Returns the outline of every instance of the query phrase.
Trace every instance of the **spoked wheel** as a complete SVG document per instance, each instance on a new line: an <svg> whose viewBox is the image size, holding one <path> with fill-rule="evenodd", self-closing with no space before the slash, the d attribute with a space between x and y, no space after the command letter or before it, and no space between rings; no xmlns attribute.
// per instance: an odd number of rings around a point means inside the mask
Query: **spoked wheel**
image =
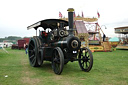
<svg viewBox="0 0 128 85"><path fill-rule="evenodd" d="M60 75L63 70L64 62L64 56L62 51L61 48L57 47L56 47L53 52L52 66L53 70L55 73L56 74Z"/></svg>
<svg viewBox="0 0 128 85"><path fill-rule="evenodd" d="M38 38L40 37L34 36L35 41L36 39L37 44L37 48L38 52L37 61L40 66L43 62L43 50L45 49L40 49L41 44L41 40Z"/></svg>
<svg viewBox="0 0 128 85"><path fill-rule="evenodd" d="M28 53L30 64L31 66L36 67L37 67L41 65L41 63L42 62L38 61L40 56L39 55L39 40L38 42L37 37L34 37L30 39L28 47Z"/></svg>
<svg viewBox="0 0 128 85"><path fill-rule="evenodd" d="M78 63L79 62L80 67L83 71L88 72L90 71L93 65L93 56L91 51L87 48L81 48L78 56L79 59Z"/></svg>

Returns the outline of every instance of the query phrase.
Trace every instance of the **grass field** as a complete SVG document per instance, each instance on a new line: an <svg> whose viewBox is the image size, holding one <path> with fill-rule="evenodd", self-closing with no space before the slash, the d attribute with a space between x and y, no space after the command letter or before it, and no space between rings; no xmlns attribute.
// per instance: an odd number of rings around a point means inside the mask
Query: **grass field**
<svg viewBox="0 0 128 85"><path fill-rule="evenodd" d="M12 50L10 48L6 49L9 53L10 54L8 54L1 49L0 50L0 85L42 85L128 85L128 50L118 50L111 52L95 52L93 53L94 61L93 67L91 71L87 73L82 71L81 70L79 66L78 62L72 62L74 63L69 62L68 64L64 66L64 69L61 75L57 75L53 72L51 67L51 63L47 62L43 62L45 63L40 67L36 68L30 66L29 63L28 56L26 55L24 50Z"/></svg>

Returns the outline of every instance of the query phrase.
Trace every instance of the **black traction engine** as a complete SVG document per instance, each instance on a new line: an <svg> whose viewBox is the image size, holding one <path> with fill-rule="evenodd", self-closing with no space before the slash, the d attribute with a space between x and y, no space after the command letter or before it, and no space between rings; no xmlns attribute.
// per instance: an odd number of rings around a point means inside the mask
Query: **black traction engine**
<svg viewBox="0 0 128 85"><path fill-rule="evenodd" d="M30 65L34 67L38 67L42 65L44 60L52 62L52 68L56 75L57 73L58 75L62 73L64 66L65 63L66 65L69 61L73 62L74 61L78 61L81 69L86 72L89 72L91 69L93 65L93 56L91 51L87 48L81 48L81 43L80 39L74 36L73 21L73 15L74 9L70 8L68 10L68 21L63 20L59 19L48 19L40 21L34 24L27 27L27 29L29 29L33 28L37 31L38 28L41 27L44 29L41 31L39 31L39 36L35 36L30 39L28 47L28 55L30 63Z"/></svg>

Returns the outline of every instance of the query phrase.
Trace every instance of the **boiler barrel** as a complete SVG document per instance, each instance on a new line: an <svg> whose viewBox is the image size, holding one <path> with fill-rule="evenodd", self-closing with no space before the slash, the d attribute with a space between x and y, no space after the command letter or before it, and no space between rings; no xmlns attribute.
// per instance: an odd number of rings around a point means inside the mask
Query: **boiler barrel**
<svg viewBox="0 0 128 85"><path fill-rule="evenodd" d="M78 50L80 48L81 44L80 40L76 37L72 36L68 36L70 37L62 38L60 41L52 43L51 46L54 47L67 48L71 51L76 50Z"/></svg>
<svg viewBox="0 0 128 85"><path fill-rule="evenodd" d="M63 48L67 47L67 41L65 40L60 40L60 41L52 43L51 46L54 47L59 47Z"/></svg>

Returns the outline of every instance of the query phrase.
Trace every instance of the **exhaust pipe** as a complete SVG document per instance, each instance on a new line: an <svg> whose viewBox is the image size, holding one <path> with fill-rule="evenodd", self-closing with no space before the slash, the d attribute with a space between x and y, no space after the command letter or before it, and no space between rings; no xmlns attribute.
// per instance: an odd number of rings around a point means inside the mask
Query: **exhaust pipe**
<svg viewBox="0 0 128 85"><path fill-rule="evenodd" d="M70 8L66 11L68 11L68 16L69 28L69 35L74 35L73 32L73 28L74 22L73 15L74 9L72 8Z"/></svg>

